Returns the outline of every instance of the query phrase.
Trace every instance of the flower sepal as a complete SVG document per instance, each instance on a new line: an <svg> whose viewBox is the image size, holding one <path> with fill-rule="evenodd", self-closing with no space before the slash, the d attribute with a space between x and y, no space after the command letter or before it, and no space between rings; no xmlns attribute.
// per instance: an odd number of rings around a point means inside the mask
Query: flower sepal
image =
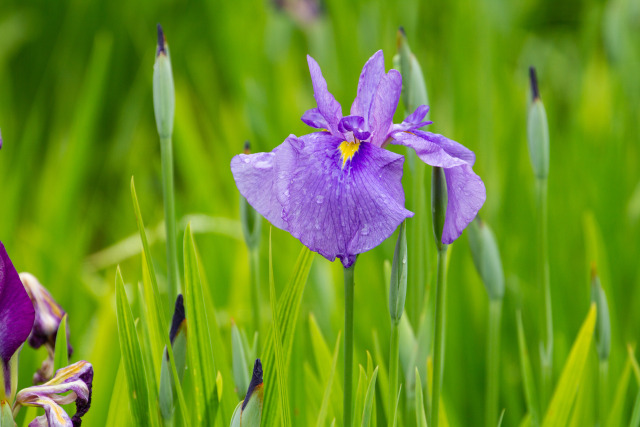
<svg viewBox="0 0 640 427"><path fill-rule="evenodd" d="M16 425L14 420L11 406L8 401L4 399L0 401L0 427L13 427Z"/></svg>

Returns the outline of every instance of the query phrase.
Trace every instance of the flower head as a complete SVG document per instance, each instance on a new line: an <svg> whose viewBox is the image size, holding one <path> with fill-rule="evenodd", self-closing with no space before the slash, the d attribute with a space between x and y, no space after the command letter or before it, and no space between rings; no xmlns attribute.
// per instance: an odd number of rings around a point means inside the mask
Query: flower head
<svg viewBox="0 0 640 427"><path fill-rule="evenodd" d="M393 117L397 107L402 87L402 76L395 69L385 73L383 51L378 51L365 64L360 77L356 96L348 116L342 116L342 107L328 90L326 82L316 61L307 56L317 107L303 113L302 121L320 131L299 137L291 135L270 153L240 154L231 160L231 169L240 192L256 210L277 227L286 230L308 247L332 261L338 256L345 267L352 266L357 254L370 250L391 235L402 221L414 215L404 207L404 193L401 182L404 157L383 149L389 143L412 147L425 163L444 168L447 182L448 204L442 239L443 243L452 243L475 216L485 200L485 188L480 178L471 169L476 157L471 151L444 136L418 130L431 122L423 121L429 107L420 106L400 124L393 124Z"/></svg>

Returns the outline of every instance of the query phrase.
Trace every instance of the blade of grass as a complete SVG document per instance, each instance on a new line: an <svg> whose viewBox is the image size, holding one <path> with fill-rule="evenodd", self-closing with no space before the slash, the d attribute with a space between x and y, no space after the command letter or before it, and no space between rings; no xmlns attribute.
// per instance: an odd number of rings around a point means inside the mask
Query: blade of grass
<svg viewBox="0 0 640 427"><path fill-rule="evenodd" d="M427 421L426 414L424 406L424 401L422 385L421 379L418 368L416 366L415 371L415 403L416 425L419 427L427 427Z"/></svg>
<svg viewBox="0 0 640 427"><path fill-rule="evenodd" d="M56 339L54 351L54 372L60 368L65 367L69 365L67 342L67 313L62 318L58 328L58 332L56 336Z"/></svg>
<svg viewBox="0 0 640 427"><path fill-rule="evenodd" d="M632 363L629 356L625 365L622 373L618 382L609 414L606 425L611 426L615 426L622 425L623 414L625 407L625 402L627 394L628 386L631 377L632 367Z"/></svg>
<svg viewBox="0 0 640 427"><path fill-rule="evenodd" d="M275 354L276 358L276 372L278 379L278 384L280 397L281 415L281 422L285 427L291 425L290 411L289 404L289 399L287 389L286 373L283 361L282 348L282 343L280 334L278 313L276 300L274 279L273 274L272 245L271 232L270 228L269 245L269 275L270 301L274 326L273 329Z"/></svg>
<svg viewBox="0 0 640 427"><path fill-rule="evenodd" d="M521 312L519 310L516 316L518 332L518 343L520 358L521 374L523 379L526 402L527 402L527 407L530 417L530 424L535 427L539 425L540 419L539 415L538 396L535 386L535 381L527 347L525 335L522 320Z"/></svg>
<svg viewBox="0 0 640 427"><path fill-rule="evenodd" d="M124 427L132 425L132 420L129 402L127 401L126 394L127 384L126 386L125 372L123 360L121 360L118 369L110 401L108 414L105 425L110 426L120 426Z"/></svg>
<svg viewBox="0 0 640 427"><path fill-rule="evenodd" d="M373 403L375 396L375 388L377 377L378 371L378 367L376 367L371 376L367 390L364 405L362 416L362 427L367 427L370 425L372 416Z"/></svg>
<svg viewBox="0 0 640 427"><path fill-rule="evenodd" d="M595 304L592 304L588 314L582 326L574 343L549 406L543 422L543 427L559 426L563 426L567 425L570 413L581 381L584 373L584 369L592 341L596 318L596 311Z"/></svg>
<svg viewBox="0 0 640 427"><path fill-rule="evenodd" d="M332 387L334 380L338 359L340 343L340 331L338 335L334 350L331 368L325 389L320 410L317 421L316 426L321 427L325 425L326 418L328 410Z"/></svg>

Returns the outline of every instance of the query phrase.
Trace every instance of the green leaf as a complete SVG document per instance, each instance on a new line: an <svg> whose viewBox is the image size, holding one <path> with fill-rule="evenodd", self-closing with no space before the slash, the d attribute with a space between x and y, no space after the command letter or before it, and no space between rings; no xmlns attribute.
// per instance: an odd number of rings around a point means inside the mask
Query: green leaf
<svg viewBox="0 0 640 427"><path fill-rule="evenodd" d="M426 412L424 406L424 399L423 394L422 383L419 372L418 368L416 366L415 371L415 403L416 425L419 427L427 427L427 423Z"/></svg>
<svg viewBox="0 0 640 427"><path fill-rule="evenodd" d="M501 427L503 422L504 417L506 409L503 409L501 412L500 416L498 420L497 427Z"/></svg>
<svg viewBox="0 0 640 427"><path fill-rule="evenodd" d="M283 357L282 342L280 334L278 313L276 300L275 287L273 275L271 230L270 228L269 249L269 275L270 301L274 327L272 328L274 339L273 338L276 360L276 364L281 411L281 421L284 426L290 426L291 424L289 401L286 378L287 379Z"/></svg>
<svg viewBox="0 0 640 427"><path fill-rule="evenodd" d="M244 396L248 388L250 379L247 364L247 360L244 343L240 333L236 324L232 321L231 329L232 351L232 364L235 383L240 397Z"/></svg>
<svg viewBox="0 0 640 427"><path fill-rule="evenodd" d="M192 420L194 424L209 426L214 424L219 402L216 390L216 372L211 343L208 323L195 246L190 223L185 230L183 247L184 253L185 291L184 299L185 305L185 311L189 329L188 353L189 367L194 388L195 412L196 419Z"/></svg>
<svg viewBox="0 0 640 427"><path fill-rule="evenodd" d="M365 370L362 365L359 365L359 374L358 381L356 389L355 402L354 404L355 412L353 420L353 425L357 426L362 423L362 412L358 409L364 407L364 404L366 392L366 388L368 384L368 377Z"/></svg>
<svg viewBox="0 0 640 427"><path fill-rule="evenodd" d="M369 427L371 421L372 415L373 404L375 396L375 388L377 377L378 371L378 367L376 367L371 376L367 390L364 405L362 416L362 427Z"/></svg>
<svg viewBox="0 0 640 427"><path fill-rule="evenodd" d="M584 370L593 336L597 313L595 304L592 304L586 319L583 324L574 343L549 406L543 422L543 427L560 426L566 426L577 392L583 376Z"/></svg>
<svg viewBox="0 0 640 427"><path fill-rule="evenodd" d="M339 352L340 342L341 335L339 331L336 342L333 355L331 367L328 378L323 397L321 406L316 425L320 427L324 426L326 419L332 387L334 380L337 364Z"/></svg>
<svg viewBox="0 0 640 427"><path fill-rule="evenodd" d="M398 393L395 404L395 410L394 412L395 416L393 422L393 427L396 427L398 423L398 419L399 415L398 412L398 408L402 391L402 384L399 385Z"/></svg>
<svg viewBox="0 0 640 427"><path fill-rule="evenodd" d="M518 342L520 358L521 373L523 380L528 411L530 416L530 422L533 427L539 425L539 410L538 397L535 385L535 381L527 347L525 335L522 320L521 312L519 310L517 314Z"/></svg>
<svg viewBox="0 0 640 427"><path fill-rule="evenodd" d="M59 369L65 367L69 365L67 342L67 313L62 318L58 328L58 332L56 336L56 339L54 351L54 372Z"/></svg>
<svg viewBox="0 0 640 427"><path fill-rule="evenodd" d="M632 363L630 358L628 358L618 382L609 414L606 425L609 426L615 426L622 425L623 416L629 381L630 381L632 370Z"/></svg>
<svg viewBox="0 0 640 427"><path fill-rule="evenodd" d="M116 272L116 309L120 346L126 375L130 399L130 405L132 413L137 425L149 425L152 418L152 414L150 414L150 406L148 390L147 375L144 364L139 340L130 306L124 289L124 285L119 266Z"/></svg>
<svg viewBox="0 0 640 427"><path fill-rule="evenodd" d="M398 233L398 237L395 249L391 272L389 295L389 308L391 320L397 324L400 320L404 311L407 289L407 242L405 220L400 225Z"/></svg>
<svg viewBox="0 0 640 427"><path fill-rule="evenodd" d="M121 359L116 376L109 405L109 410L105 425L110 426L119 426L126 427L132 425L132 415L130 409L130 402L127 398L127 388L123 358ZM28 417L32 420L34 418Z"/></svg>
<svg viewBox="0 0 640 427"><path fill-rule="evenodd" d="M319 327L315 317L312 313L309 316L309 323L310 337L317 370L320 379L323 384L328 383L330 372L329 368L332 364L332 355ZM333 411L337 419L342 419L343 391L340 381L333 381L333 386L331 394L331 399Z"/></svg>
<svg viewBox="0 0 640 427"><path fill-rule="evenodd" d="M282 347L284 355L285 366L289 366L295 331L303 293L314 257L314 253L303 247L295 264L292 275L278 302L277 317L282 335ZM263 414L263 426L277 425L278 407L279 401L275 399L276 387L266 387ZM270 384L274 380L276 367L274 343L274 332L272 328L267 340L264 352L263 365L265 370L264 377L266 384Z"/></svg>
<svg viewBox="0 0 640 427"><path fill-rule="evenodd" d="M640 426L640 390L637 394L634 405L631 420L629 426L632 427L636 427Z"/></svg>

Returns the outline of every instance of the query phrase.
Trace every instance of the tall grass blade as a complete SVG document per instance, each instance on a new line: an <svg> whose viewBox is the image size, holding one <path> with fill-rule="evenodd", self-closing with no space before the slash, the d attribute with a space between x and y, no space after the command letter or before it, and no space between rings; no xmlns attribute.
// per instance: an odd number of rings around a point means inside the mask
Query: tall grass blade
<svg viewBox="0 0 640 427"><path fill-rule="evenodd" d="M423 394L422 383L419 371L417 367L415 369L415 405L416 423L417 427L427 427L427 423L426 412L424 406L424 399Z"/></svg>
<svg viewBox="0 0 640 427"><path fill-rule="evenodd" d="M517 320L518 336L518 343L520 359L521 374L523 379L525 395L528 411L530 418L530 424L535 427L539 425L540 421L538 398L533 371L526 342L526 339L520 310L518 311L516 316Z"/></svg>
<svg viewBox="0 0 640 427"><path fill-rule="evenodd" d="M331 367L323 396L322 401L316 425L317 427L321 427L325 425L326 418L328 410L330 398L332 393L332 387L334 380L338 359L340 343L340 331L338 335L334 350Z"/></svg>
<svg viewBox="0 0 640 427"><path fill-rule="evenodd" d="M62 318L58 328L58 332L56 336L56 339L54 351L54 372L60 368L65 367L69 365L68 351L67 344L67 313Z"/></svg>
<svg viewBox="0 0 640 427"><path fill-rule="evenodd" d="M373 404L375 397L375 389L378 371L378 367L376 367L371 376L367 390L364 405L362 416L362 427L369 427L371 422L373 409Z"/></svg>
<svg viewBox="0 0 640 427"><path fill-rule="evenodd" d="M623 413L625 408L625 404L629 382L631 377L632 369L630 357L628 358L620 377L613 399L612 406L611 404L606 426L613 426L622 425Z"/></svg>
<svg viewBox="0 0 640 427"><path fill-rule="evenodd" d="M124 363L121 359L117 372L109 405L109 409L105 425L110 426L118 426L127 427L133 424L132 415L130 409L130 402L127 398L127 387L125 375Z"/></svg>

